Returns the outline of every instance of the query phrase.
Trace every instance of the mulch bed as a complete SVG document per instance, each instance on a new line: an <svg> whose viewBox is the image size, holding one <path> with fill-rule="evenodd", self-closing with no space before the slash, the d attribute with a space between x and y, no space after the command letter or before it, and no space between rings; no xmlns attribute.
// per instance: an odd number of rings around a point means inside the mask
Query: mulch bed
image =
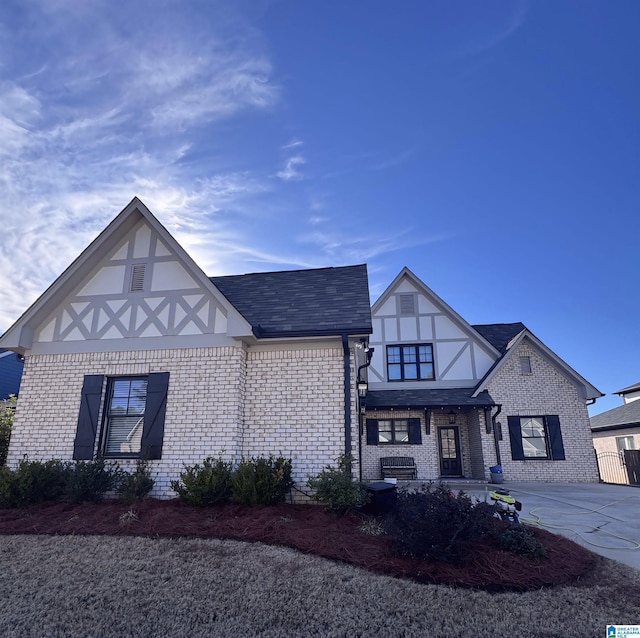
<svg viewBox="0 0 640 638"><path fill-rule="evenodd" d="M597 556L566 538L535 528L534 533L547 550L547 559L535 560L497 549L487 541L471 547L464 565L454 566L440 562L405 558L393 555L390 537L372 535L362 531L363 515L353 513L340 517L316 505L286 505L248 507L239 505L229 505L207 508L197 508L176 500L147 499L134 505L112 502L94 504L48 503L17 509L0 509L0 534L109 535L160 537L214 538L261 542L294 548L303 552L345 562L376 572L423 582L484 589L490 591L525 591L576 582L590 573L598 561Z"/></svg>

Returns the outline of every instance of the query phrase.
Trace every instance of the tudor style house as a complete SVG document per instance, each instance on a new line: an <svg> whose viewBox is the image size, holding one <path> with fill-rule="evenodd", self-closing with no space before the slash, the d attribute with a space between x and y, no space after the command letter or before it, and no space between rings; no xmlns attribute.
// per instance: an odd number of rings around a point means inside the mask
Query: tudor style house
<svg viewBox="0 0 640 638"><path fill-rule="evenodd" d="M354 352L372 331L366 265L208 278L139 199L135 198L0 339L0 347L24 355L24 371L7 463L15 468L20 459L92 459L99 454L130 467L141 454L150 457L155 478L154 496L171 496L170 480L177 478L183 467L219 455L229 460L280 453L293 459L293 478L300 484L357 443L358 427Z"/></svg>
<svg viewBox="0 0 640 638"><path fill-rule="evenodd" d="M490 467L501 464L506 480L539 481L598 481L598 476L586 404L603 395L540 341L521 323L471 326L409 270L405 267L372 307L371 362L359 365L360 378L368 377L368 391L361 403L361 436L359 444L363 479L380 478L387 464L388 475L393 475L393 459L401 456L404 476L408 468L416 479L459 478L488 479Z"/></svg>

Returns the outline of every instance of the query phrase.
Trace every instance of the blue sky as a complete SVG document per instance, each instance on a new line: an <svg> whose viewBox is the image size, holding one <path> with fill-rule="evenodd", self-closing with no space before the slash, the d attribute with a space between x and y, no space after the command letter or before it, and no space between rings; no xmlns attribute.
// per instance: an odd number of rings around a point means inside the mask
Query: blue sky
<svg viewBox="0 0 640 638"><path fill-rule="evenodd" d="M635 0L488 0L324 1L106 0L4 0L0 6L0 327L6 329L134 196L139 195L209 275L361 263L369 266L372 301L405 265L471 323L522 322L608 397L597 401L593 414L621 403L611 392L640 380L638 208L640 189L639 3Z"/></svg>

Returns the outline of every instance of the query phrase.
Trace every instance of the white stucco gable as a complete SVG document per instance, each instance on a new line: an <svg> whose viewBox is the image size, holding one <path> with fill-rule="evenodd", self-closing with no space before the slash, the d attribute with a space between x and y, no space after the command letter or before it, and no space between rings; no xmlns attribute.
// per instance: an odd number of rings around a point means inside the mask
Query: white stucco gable
<svg viewBox="0 0 640 638"><path fill-rule="evenodd" d="M252 336L251 327L139 199L134 199L9 330L2 338L3 347L21 352L50 353L113 349L122 350L181 346L222 345L235 339Z"/></svg>
<svg viewBox="0 0 640 638"><path fill-rule="evenodd" d="M403 381L402 389L430 387L473 387L480 381L499 357L499 352L456 312L409 270L406 266L372 306L373 333L369 342L375 349L369 372L369 382L372 389L398 388L398 384L389 381L387 371L387 346L407 344L428 344L433 350L434 379L427 381Z"/></svg>

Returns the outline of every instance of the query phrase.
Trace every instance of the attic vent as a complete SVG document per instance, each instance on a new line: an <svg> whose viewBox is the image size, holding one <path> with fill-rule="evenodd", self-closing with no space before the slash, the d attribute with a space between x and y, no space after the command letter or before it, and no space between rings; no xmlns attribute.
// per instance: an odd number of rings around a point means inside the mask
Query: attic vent
<svg viewBox="0 0 640 638"><path fill-rule="evenodd" d="M146 264L134 264L132 268L130 291L134 292L137 291L144 291L144 282L145 276Z"/></svg>
<svg viewBox="0 0 640 638"><path fill-rule="evenodd" d="M399 294L400 315L416 315L415 306L415 296L412 294Z"/></svg>

